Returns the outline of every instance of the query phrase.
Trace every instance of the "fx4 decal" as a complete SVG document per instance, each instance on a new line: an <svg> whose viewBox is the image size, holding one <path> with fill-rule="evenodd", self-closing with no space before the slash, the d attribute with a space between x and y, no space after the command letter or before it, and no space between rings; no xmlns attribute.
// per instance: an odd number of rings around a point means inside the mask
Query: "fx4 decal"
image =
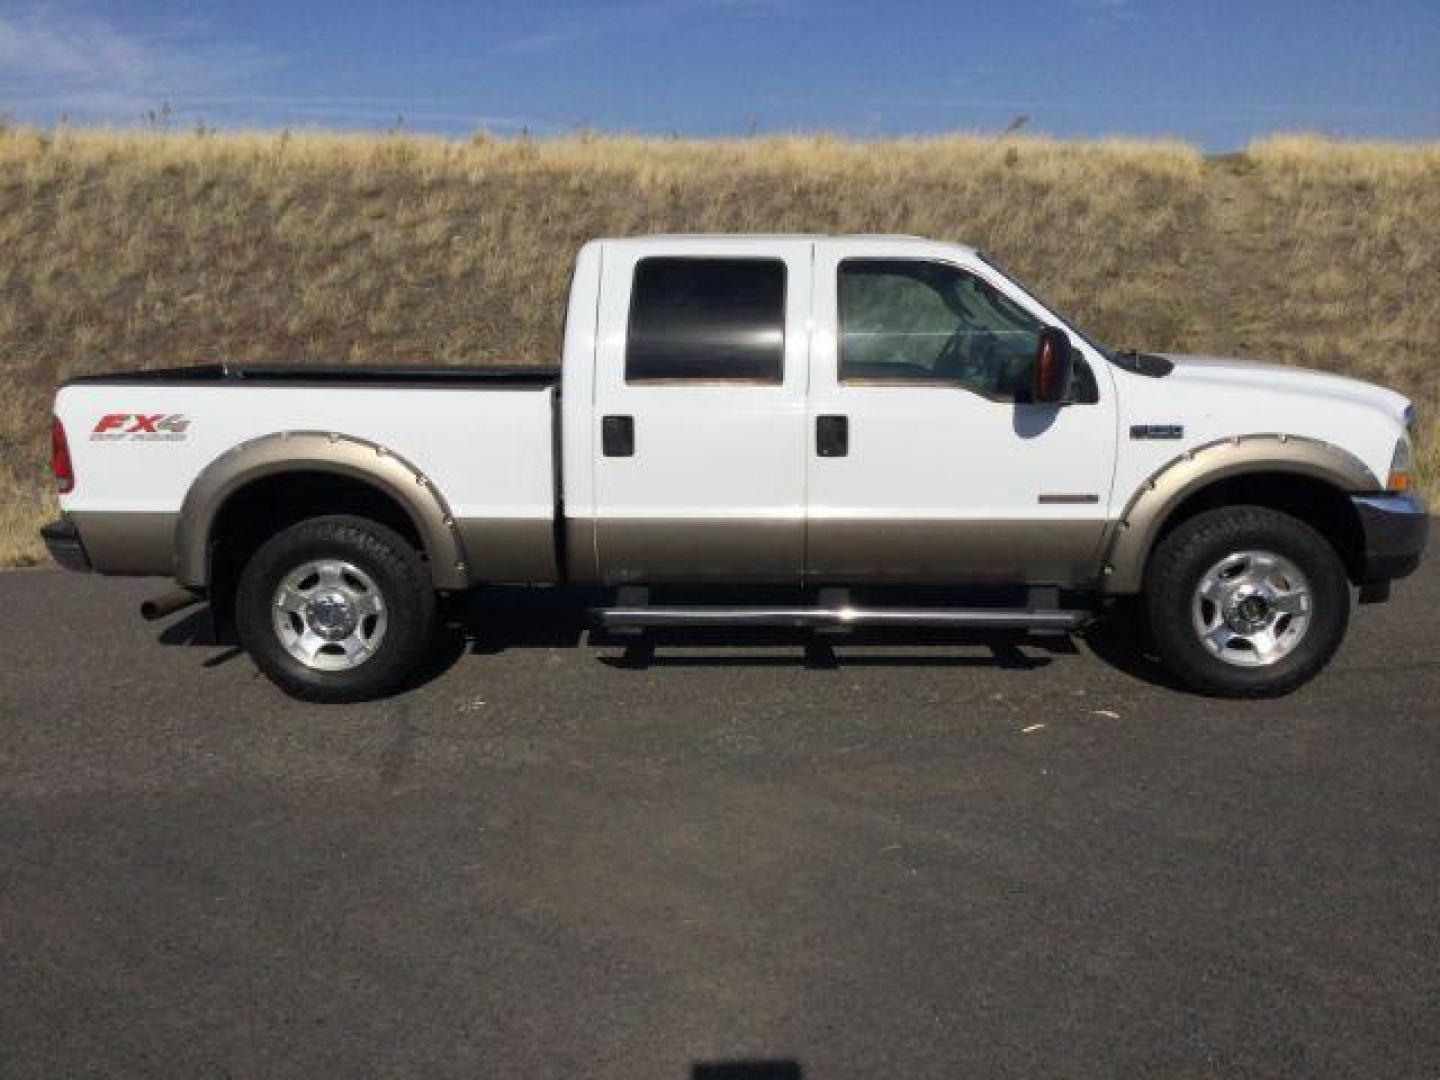
<svg viewBox="0 0 1440 1080"><path fill-rule="evenodd" d="M116 413L101 416L90 433L90 441L183 441L191 422L184 414L150 414Z"/></svg>

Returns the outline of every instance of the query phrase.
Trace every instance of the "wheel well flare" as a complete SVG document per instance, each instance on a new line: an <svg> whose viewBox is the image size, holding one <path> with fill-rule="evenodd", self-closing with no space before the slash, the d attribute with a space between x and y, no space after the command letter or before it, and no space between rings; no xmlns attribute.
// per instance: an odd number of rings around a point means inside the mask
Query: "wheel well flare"
<svg viewBox="0 0 1440 1080"><path fill-rule="evenodd" d="M253 549L276 532L301 519L329 513L352 513L370 517L396 529L425 554L435 588L464 588L469 582L464 546L450 510L430 480L415 466L382 446L354 437L321 432L291 432L271 435L241 443L206 467L192 484L183 503L176 539L177 579L186 586L211 588L217 544ZM226 558L243 557L245 552L232 550Z"/></svg>
<svg viewBox="0 0 1440 1080"><path fill-rule="evenodd" d="M1170 461L1144 482L1113 526L1106 543L1102 589L1109 594L1136 593L1142 586L1149 554L1164 535L1195 514L1224 505L1259 505L1285 512L1313 526L1335 546L1353 577L1357 573L1363 539L1358 517L1349 494L1377 490L1380 482L1362 462L1341 448L1317 440L1286 435L1251 435L1209 443Z"/></svg>

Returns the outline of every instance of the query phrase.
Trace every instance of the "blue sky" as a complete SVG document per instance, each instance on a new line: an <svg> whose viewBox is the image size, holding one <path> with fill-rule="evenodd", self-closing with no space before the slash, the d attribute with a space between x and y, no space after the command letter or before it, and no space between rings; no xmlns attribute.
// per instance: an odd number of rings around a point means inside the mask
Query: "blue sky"
<svg viewBox="0 0 1440 1080"><path fill-rule="evenodd" d="M591 0L499 0L465 3L454 0L253 0L225 4L155 0L103 3L80 0L0 0L0 113L22 121L132 124L166 101L177 125L387 128L400 116L412 131L556 134L582 126L656 134L713 135L823 130L864 137L963 130L996 131L1023 114L1033 130L1065 136L1177 135L1216 150L1237 148L1259 133L1297 129L1357 137L1440 138L1440 0L984 0Z"/></svg>

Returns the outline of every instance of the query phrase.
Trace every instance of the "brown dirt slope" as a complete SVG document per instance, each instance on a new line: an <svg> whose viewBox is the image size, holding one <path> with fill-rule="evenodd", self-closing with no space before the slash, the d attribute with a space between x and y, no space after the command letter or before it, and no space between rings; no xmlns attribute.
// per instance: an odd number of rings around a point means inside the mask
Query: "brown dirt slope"
<svg viewBox="0 0 1440 1080"><path fill-rule="evenodd" d="M271 134L202 135L9 129L0 131L0 350L7 393L0 400L0 566L40 558L33 530L54 510L43 470L49 399L57 382L80 371L232 360L433 363L550 363L558 354L564 293L574 248L593 236L682 231L907 232L984 246L1103 340L1160 349L1237 353L1356 373L1395 386L1420 402L1426 435L1432 433L1440 382L1431 344L1440 339L1440 146L1349 145L1279 138L1212 162L1184 144L1112 141L1083 143L969 137L866 143L812 137L700 143L583 136L554 141Z"/></svg>

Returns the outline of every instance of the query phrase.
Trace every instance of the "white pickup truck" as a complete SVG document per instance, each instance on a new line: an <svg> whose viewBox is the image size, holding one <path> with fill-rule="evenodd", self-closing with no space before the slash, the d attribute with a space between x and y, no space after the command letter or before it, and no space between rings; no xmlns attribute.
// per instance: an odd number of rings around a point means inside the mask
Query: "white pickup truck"
<svg viewBox="0 0 1440 1080"><path fill-rule="evenodd" d="M1158 653L1177 677L1203 693L1255 696L1285 693L1315 675L1342 642L1355 586L1362 602L1385 599L1391 582L1417 567L1428 533L1426 508L1409 490L1411 405L1398 393L1342 377L1237 361L1118 352L1101 347L975 249L907 237L677 236L592 241L580 251L572 280L562 369L208 367L79 377L59 389L52 442L63 518L42 531L58 563L103 573L172 576L180 587L146 606L153 617L204 597L268 677L291 694L320 702L364 699L400 688L429 645L439 594L494 583L576 584L609 591L596 616L609 627L772 624L837 630L871 624L1066 633L1116 598L1139 596Z"/></svg>

